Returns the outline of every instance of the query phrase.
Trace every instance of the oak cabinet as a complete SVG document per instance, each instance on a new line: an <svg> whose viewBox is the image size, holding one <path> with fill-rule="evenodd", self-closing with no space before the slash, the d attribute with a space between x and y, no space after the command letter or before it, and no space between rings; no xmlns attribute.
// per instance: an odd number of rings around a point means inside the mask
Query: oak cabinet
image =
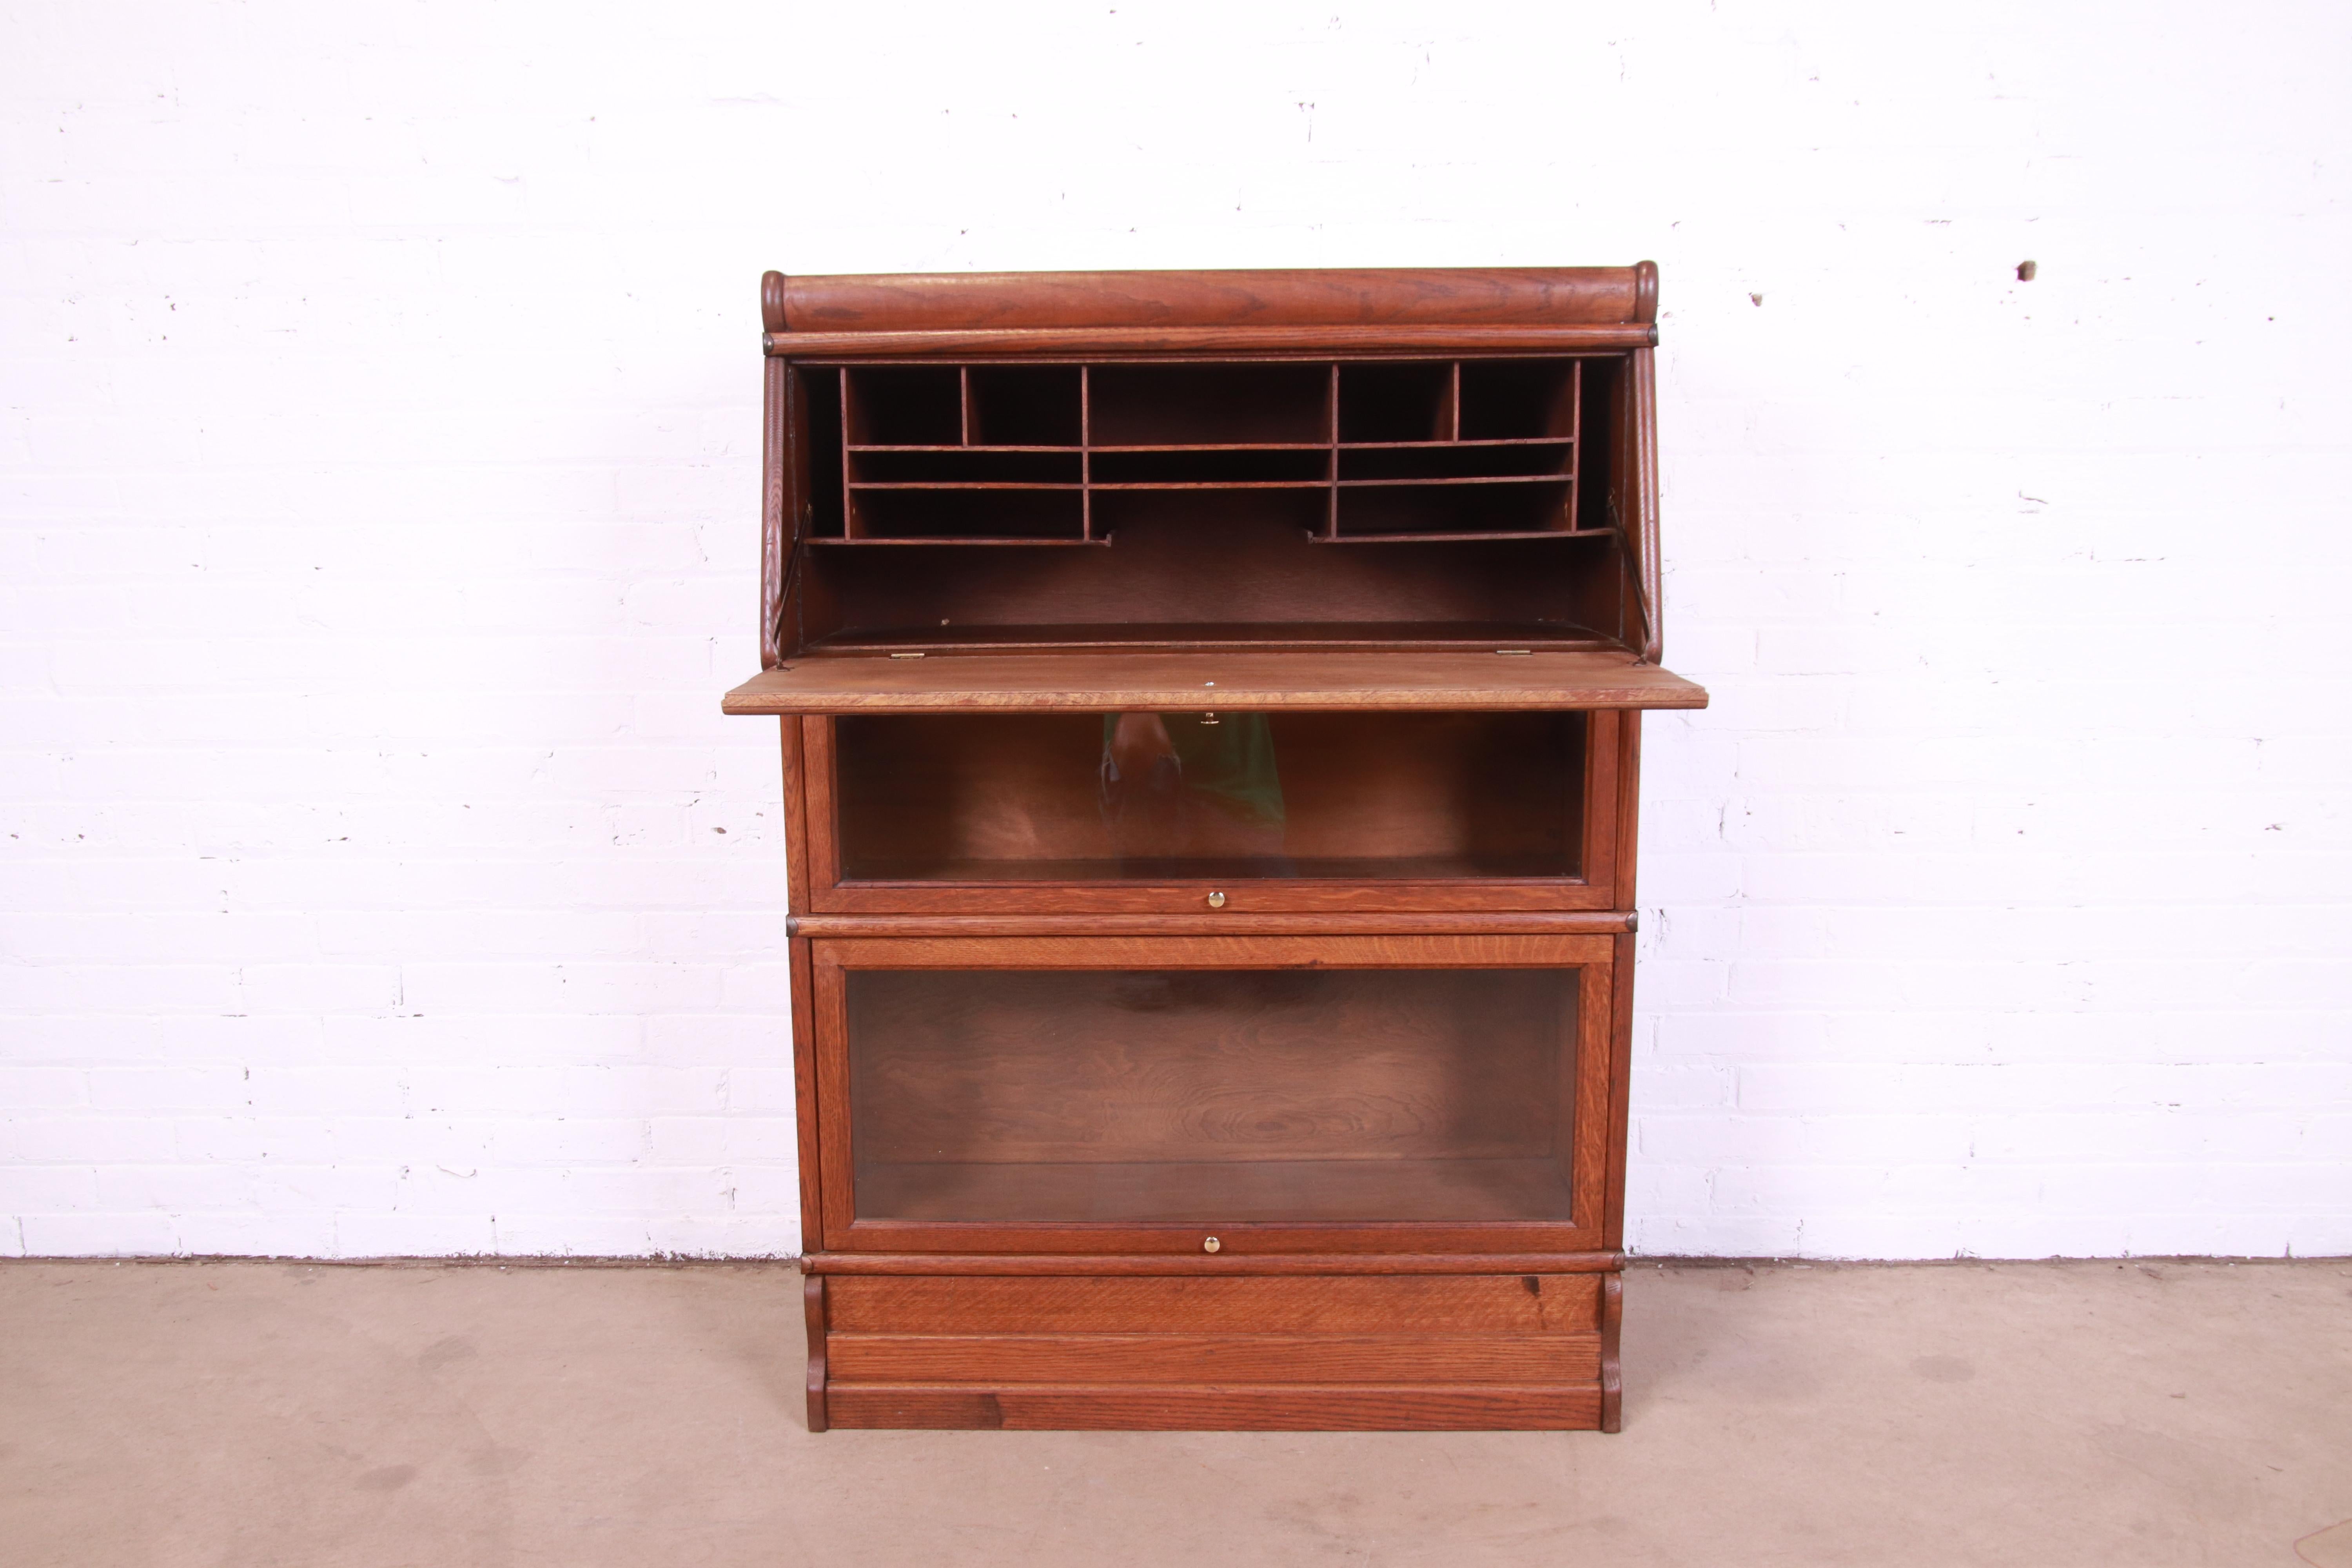
<svg viewBox="0 0 2352 1568"><path fill-rule="evenodd" d="M727 711L781 719L813 1426L1614 1427L1640 712L1704 705L1706 693L1661 668L1653 405L1655 269L1642 268L1457 272L1053 274L764 279L766 449L761 673L728 695Z"/></svg>

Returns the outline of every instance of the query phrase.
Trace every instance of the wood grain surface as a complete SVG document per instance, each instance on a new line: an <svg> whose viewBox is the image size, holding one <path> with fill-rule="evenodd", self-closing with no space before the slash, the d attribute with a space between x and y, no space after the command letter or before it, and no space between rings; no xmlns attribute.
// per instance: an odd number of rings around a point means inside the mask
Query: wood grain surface
<svg viewBox="0 0 2352 1568"><path fill-rule="evenodd" d="M1098 805L1071 785L1075 774L1091 780L1101 751L1101 719L1083 714L806 715L807 904L821 914L975 917L970 934L1018 929L999 923L1022 914L1102 915L1105 933L1125 929L1120 917L1215 913L1234 931L1257 915L1324 914L1343 932L1363 918L1421 911L1502 916L1520 911L1606 911L1615 901L1618 716L1612 713L1339 712L1267 715L1291 817L1284 828L1284 866L1183 859L992 860L947 855L959 847L1108 849ZM834 737L896 726L900 739L849 763ZM1302 856L1296 850L1378 847L1447 852L1341 859ZM906 857L843 861L845 847L861 835ZM1028 747L1005 748L992 734L1021 735L1024 726L1044 726Z"/></svg>
<svg viewBox="0 0 2352 1568"><path fill-rule="evenodd" d="M768 329L794 332L1181 326L1559 325L1645 321L1643 269L1647 268L1649 307L1654 310L1654 264L1635 267L1414 269L1375 268L929 273L885 275L767 275L762 283Z"/></svg>
<svg viewBox="0 0 2352 1568"><path fill-rule="evenodd" d="M944 534L913 547L822 549L796 559L809 592L786 651L908 650L1063 651L1246 645L1310 653L1338 647L1627 650L1612 535L1546 531L1529 516L1530 531L1473 542L1452 537L1409 545L1332 540L1333 491L1314 488L1183 492L1090 489L1078 497L1089 515L1074 519L1066 502L1011 508L1001 492L982 492L962 521L935 512ZM1079 531L1106 548L972 548L954 535L1032 528L1038 538L1077 543ZM1467 528L1465 497L1441 490L1423 495L1415 530Z"/></svg>
<svg viewBox="0 0 2352 1568"><path fill-rule="evenodd" d="M827 1215L826 1235L832 1247L888 1256L923 1253L940 1259L1059 1255L1061 1273L1130 1258L1178 1261L1207 1258L1202 1240L1213 1234L1223 1247L1213 1259L1239 1261L1254 1254L1289 1258L1304 1254L1338 1260L1349 1257L1485 1254L1484 1269L1507 1267L1508 1258L1540 1255L1553 1259L1546 1268L1569 1268L1559 1259L1596 1250L1601 1235L1600 1225L1496 1218L1465 1220L1294 1220L1227 1223L1097 1220L1069 1222L860 1219L846 1204L842 1216Z"/></svg>
<svg viewBox="0 0 2352 1568"><path fill-rule="evenodd" d="M1205 1233L1254 1224L1471 1223L1552 1221L1566 1225L1573 1216L1573 1191L1561 1155L1549 1152L1539 1158L1148 1161L1020 1163L1003 1160L922 1163L860 1161L855 1171L859 1220L1092 1224L1191 1224ZM1359 1097L1349 1090L1336 1097L1349 1110Z"/></svg>
<svg viewBox="0 0 2352 1568"><path fill-rule="evenodd" d="M1307 749L1283 789L1300 800L1297 834L1308 846L1377 847L1374 832L1414 831L1424 847L1454 846L1474 855L1298 865L1277 876L1260 866L1202 862L913 860L843 862L849 838L933 854L988 836L1003 847L1107 847L1097 805L1072 790L1069 775L1095 773L1103 728L1099 716L998 710L978 714L803 716L807 904L821 914L973 916L991 922L1021 913L1130 915L1327 913L1346 931L1349 916L1412 910L1491 912L1604 910L1611 904L1618 725L1607 714L1282 713L1269 716L1277 744ZM1532 724L1559 742L1583 739L1582 789L1572 753L1550 767L1514 768L1498 730ZM835 738L858 727L898 728L914 737L846 764ZM1045 726L1044 743L1005 755L992 732L1020 734L1025 726ZM1346 753L1354 751L1371 799L1349 798ZM1333 731L1358 733L1356 743L1318 758L1318 738ZM1528 847L1548 842L1562 846L1545 875L1523 875L1542 867ZM1476 744L1415 745L1465 728ZM877 816L901 822L904 833L880 831ZM1595 868L1599 883L1571 873L1580 865ZM1481 770L1511 777L1509 784L1485 783Z"/></svg>
<svg viewBox="0 0 2352 1568"><path fill-rule="evenodd" d="M1120 1279L1210 1279L1299 1276L1329 1279L1383 1276L1601 1274L1621 1269L1625 1259L1620 1252L1585 1249L1449 1251L1399 1246L1384 1252L1276 1250L1137 1254L1106 1253L1080 1258L1003 1248L990 1254L831 1250L805 1254L799 1262L803 1271L831 1277L967 1278L982 1277Z"/></svg>
<svg viewBox="0 0 2352 1568"><path fill-rule="evenodd" d="M1285 815L1264 855L1223 868L1172 819L1165 844L1113 837L1101 803L1104 721L1083 713L856 714L835 720L835 763L842 868L853 879L1051 881L1167 877L1454 879L1576 875L1586 714L1571 712L1282 712L1262 721Z"/></svg>
<svg viewBox="0 0 2352 1568"><path fill-rule="evenodd" d="M783 364L771 361L763 376L762 414L761 565L760 612L761 668L772 668L782 661L782 598L784 579L798 542L800 510L790 506L788 491L795 477L807 471L789 445L793 431L792 379Z"/></svg>
<svg viewBox="0 0 2352 1568"><path fill-rule="evenodd" d="M827 1299L831 1282L824 1276L811 1274L803 1281L804 1316L807 1349L805 1388L808 1427L813 1434L825 1431L827 1424L826 1397L828 1380L828 1338Z"/></svg>
<svg viewBox="0 0 2352 1568"><path fill-rule="evenodd" d="M767 275L761 297L780 301L763 314L769 331L947 331L952 329L1043 329L1057 327L1520 327L1650 321L1656 308L1656 265L1645 262L1617 268L1269 268L1130 273L838 273L831 275Z"/></svg>
<svg viewBox="0 0 2352 1568"><path fill-rule="evenodd" d="M945 626L862 626L829 635L810 648L811 657L869 656L897 651L921 651L929 655L1052 653L1077 655L1141 651L1339 653L1446 652L1490 653L1499 646L1539 651L1624 653L1615 637L1564 624L1489 618L1484 620L1384 622L1336 619L1234 623L1127 622L1007 624L957 623Z"/></svg>
<svg viewBox="0 0 2352 1568"><path fill-rule="evenodd" d="M1708 699L1703 688L1625 654L1564 651L1510 656L1461 652L1287 653L1093 653L1081 658L1047 655L982 655L901 659L886 657L803 658L761 673L729 693L722 707L730 714L953 710L989 708L1097 711L1259 710L1370 708L1483 710L1704 708Z"/></svg>
<svg viewBox="0 0 2352 1568"><path fill-rule="evenodd" d="M1083 1384L1114 1382L1150 1384L1381 1384L1442 1382L1456 1384L1517 1384L1595 1381L1601 1370L1598 1333L1466 1336L1244 1333L879 1334L835 1332L828 1338L830 1387L863 1383Z"/></svg>
<svg viewBox="0 0 2352 1568"><path fill-rule="evenodd" d="M1393 1276L1098 1277L1064 1274L1049 1277L903 1277L846 1274L831 1279L830 1320L837 1331L893 1334L1045 1334L1154 1332L1306 1334L1586 1334L1598 1332L1601 1275L1554 1273Z"/></svg>
<svg viewBox="0 0 2352 1568"><path fill-rule="evenodd" d="M1522 1195L1526 1173L1431 1169L1413 1178L1382 1171L1402 1162L1505 1166L1549 1158L1563 1111L1556 1077L1561 1054L1574 1055L1575 970L1158 971L864 971L849 975L848 1031L862 1214L903 1213L877 1204L883 1184L921 1211L953 1205L960 1186L986 1181L994 1195L970 1194L985 1210L1022 1202L1021 1173L966 1171L968 1164L1076 1165L1029 1194L1057 1208L1087 1198L1163 1208L1193 1180L1254 1212L1162 1214L1136 1217L1269 1219L1323 1187L1346 1209L1400 1201L1400 1189ZM940 1218L1089 1218L1091 1213L1024 1214L997 1210ZM1346 1218L1426 1217L1352 1212ZM1218 1163L1251 1167L1215 1175Z"/></svg>
<svg viewBox="0 0 2352 1568"><path fill-rule="evenodd" d="M1024 912L1177 917L1216 911L1232 917L1318 912L1344 922L1332 929L1345 933L1347 916L1424 912L1606 911L1612 902L1610 889L1570 878L1529 879L1390 877L1369 880L1320 878L1255 878L1234 880L1220 877L1182 881L1162 879L961 883L919 881L845 882L813 891L814 909L823 914L1012 917ZM1221 906L1205 901L1212 891L1225 895ZM968 934L985 934L986 925L968 928Z"/></svg>
<svg viewBox="0 0 2352 1568"><path fill-rule="evenodd" d="M1600 1278L1602 1290L1599 1342L1601 1394L1600 1429L1612 1434L1622 1430L1622 1384L1620 1353L1623 1279L1622 1272L1612 1271Z"/></svg>
<svg viewBox="0 0 2352 1568"><path fill-rule="evenodd" d="M1663 571L1659 538L1659 486L1654 351L1645 347L1628 356L1628 395L1625 421L1629 446L1628 503L1621 509L1622 526L1633 542L1640 583L1639 601L1643 612L1644 633L1639 645L1643 659L1654 664L1663 658Z"/></svg>
<svg viewBox="0 0 2352 1568"><path fill-rule="evenodd" d="M1369 1110L1357 1100L1252 1102L1248 1082L1210 1081L1216 1102L1191 1131L1212 1134L1193 1148L1170 1139L1165 1162L1133 1159L1134 1127L1110 1122L1086 1134L1108 1100L1161 1119L1184 1100L1181 1066L1165 1085L1151 1079L1195 1050L1227 1058L1238 1036L1214 1028L1218 988L1265 986L1360 986L1382 970L1420 971L1408 984L1486 983L1508 1000L1520 983L1496 971L1545 970L1546 1013L1501 1030L1557 1064L1567 1012L1559 984L1576 970L1574 1078L1553 1066L1520 1091L1559 1121L1591 1114L1559 1104L1572 1086L1580 1108L1602 1101L1606 1028L1604 978L1590 968L1609 957L1612 937L1267 937L910 940L813 942L826 1238L835 1249L1159 1253L1199 1248L1202 1235L1222 1230L1234 1250L1585 1250L1599 1240L1603 1150L1529 1144L1514 1161L1441 1158L1416 1173L1377 1169L1414 1152L1339 1160L1318 1175L1256 1157L1249 1138L1299 1139L1294 1158L1318 1158L1314 1139L1358 1137L1321 1152L1376 1151L1383 1129L1407 1125L1432 1083L1456 1092L1443 1074ZM884 984L908 984L936 969L950 997L932 1022L904 1026L921 1055L926 1031L947 1042L970 1027L971 1063L942 1068L968 1103L961 1120L916 1076L886 1096L859 1079L850 983L877 969ZM1095 986L1158 986L1171 1005L1137 992L1135 1007L1076 1008L1075 1027L1058 1026L1031 1005L989 1019L999 988L1075 984L1087 970L1138 970L1150 973L1092 976ZM1087 1089L1076 1094L1040 1082L1032 1105L983 1081L1024 1054ZM920 1147L886 1120L900 1113L931 1133L950 1157L933 1164L852 1154L882 1138ZM1171 1014L1168 1051L1120 1053L1121 1034L1158 1013ZM1275 1029L1308 1053L1329 1049L1317 1005ZM1412 1133L1440 1148L1481 1128L1475 1092L1460 1116ZM1017 1152L1050 1155L1055 1135L1066 1158L990 1159L958 1142L1001 1131ZM1484 1034L1458 1076L1474 1078L1510 1047ZM1074 1043L1039 1054L1006 1037L1032 1026ZM1193 1017L1178 1005L1197 986L1210 1013ZM1109 1079L1088 1082L1090 1056L1117 1069ZM1360 1048L1382 1038L1370 1026ZM1474 1026L1482 1005L1463 1005Z"/></svg>
<svg viewBox="0 0 2352 1568"><path fill-rule="evenodd" d="M803 915L789 921L793 933L810 938L1174 935L1447 934L1613 934L1632 930L1637 917L1633 910L1549 911L1393 910L1361 913L1248 913L1227 909L1211 910L1190 899L1185 911L1160 914L972 913L855 913Z"/></svg>
<svg viewBox="0 0 2352 1568"><path fill-rule="evenodd" d="M1614 1430L1622 1420L1619 1335L1641 710L1705 707L1706 692L1661 668L1654 268L765 278L760 676L727 696L727 712L782 715L812 1426ZM1281 838L1101 816L1101 713L1268 714L1287 815Z"/></svg>
<svg viewBox="0 0 2352 1568"><path fill-rule="evenodd" d="M819 971L854 969L1316 969L1570 967L1611 962L1615 939L1599 935L1393 935L1219 936L1148 937L830 940L814 945Z"/></svg>
<svg viewBox="0 0 2352 1568"><path fill-rule="evenodd" d="M1225 327L983 329L771 333L762 338L767 354L821 364L862 361L924 362L945 358L991 357L1116 359L1210 355L1314 360L1328 353L1428 355L1447 354L1568 353L1620 351L1652 346L1659 340L1655 326L1632 323L1521 327L1384 325L1328 327Z"/></svg>
<svg viewBox="0 0 2352 1568"><path fill-rule="evenodd" d="M835 1427L1149 1430L1592 1430L1599 1424L1600 1393L1597 1383L1525 1387L1430 1385L1286 1385L1248 1388L1155 1384L1033 1385L982 1389L955 1384L869 1384L836 1386L829 1397L830 1420Z"/></svg>

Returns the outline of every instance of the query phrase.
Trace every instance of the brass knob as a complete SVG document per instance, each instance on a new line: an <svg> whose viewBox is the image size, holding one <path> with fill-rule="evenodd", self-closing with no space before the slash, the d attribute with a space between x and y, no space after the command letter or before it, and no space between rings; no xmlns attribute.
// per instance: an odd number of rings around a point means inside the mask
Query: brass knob
<svg viewBox="0 0 2352 1568"><path fill-rule="evenodd" d="M1221 1243L1218 1237L1213 1236L1205 1238L1202 1244L1203 1252L1213 1254L1221 1250Z"/></svg>
<svg viewBox="0 0 2352 1568"><path fill-rule="evenodd" d="M1210 908L1223 908L1226 902L1226 896L1222 890L1209 892L1206 900Z"/></svg>

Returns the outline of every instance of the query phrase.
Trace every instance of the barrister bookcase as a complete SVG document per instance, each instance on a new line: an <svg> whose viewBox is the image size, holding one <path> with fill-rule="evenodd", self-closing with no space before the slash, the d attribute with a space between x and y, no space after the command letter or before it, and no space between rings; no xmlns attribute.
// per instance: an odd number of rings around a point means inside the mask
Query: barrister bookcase
<svg viewBox="0 0 2352 1568"><path fill-rule="evenodd" d="M812 1427L1615 1428L1641 711L1704 706L1705 692L1662 668L1654 407L1655 268L766 278L761 672L727 696L726 711L781 719Z"/></svg>

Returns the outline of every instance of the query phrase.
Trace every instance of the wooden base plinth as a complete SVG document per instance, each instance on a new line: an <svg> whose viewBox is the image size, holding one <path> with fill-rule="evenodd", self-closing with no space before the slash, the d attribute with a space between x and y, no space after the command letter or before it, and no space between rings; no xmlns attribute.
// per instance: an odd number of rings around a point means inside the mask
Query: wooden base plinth
<svg viewBox="0 0 2352 1568"><path fill-rule="evenodd" d="M1616 1310L1620 1276L1614 1271L1512 1274L1148 1276L933 1274L817 1274L809 1277L810 1427L1315 1430L1617 1429Z"/></svg>
<svg viewBox="0 0 2352 1568"><path fill-rule="evenodd" d="M1114 1430L1598 1430L1601 1391L1597 1384L1523 1387L1292 1384L1243 1387L1196 1385L968 1385L836 1384L827 1397L831 1425L843 1427Z"/></svg>

